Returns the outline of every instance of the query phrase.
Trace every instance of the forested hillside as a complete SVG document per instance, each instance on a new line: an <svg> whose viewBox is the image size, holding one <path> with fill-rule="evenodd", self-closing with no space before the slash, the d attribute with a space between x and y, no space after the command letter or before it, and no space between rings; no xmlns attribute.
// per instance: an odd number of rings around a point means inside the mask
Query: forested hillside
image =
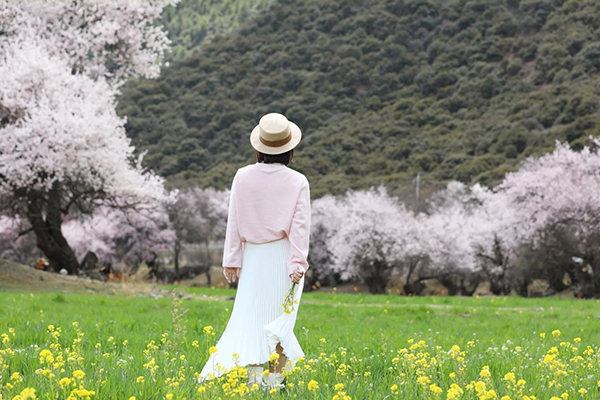
<svg viewBox="0 0 600 400"><path fill-rule="evenodd" d="M598 96L600 92L600 2L588 0L497 0L463 1L419 0L380 1L280 0L230 34L219 36L202 45L200 52L171 63L156 81L134 80L125 85L119 107L121 114L128 116L127 131L136 146L149 151L145 162L176 185L187 183L223 188L229 185L235 169L253 159L248 135L263 113L282 112L301 127L305 135L293 167L308 175L315 198L327 192L338 193L348 188L364 188L382 183L396 188L410 182L419 172L424 183L436 185L451 179L492 185L527 156L554 149L555 140L570 141L576 149L588 142L587 136L598 134Z"/></svg>
<svg viewBox="0 0 600 400"><path fill-rule="evenodd" d="M164 26L172 43L171 48L171 56L179 58L197 50L203 41L215 34L230 32L255 14L264 10L274 0L180 0L176 5L166 7L157 23Z"/></svg>

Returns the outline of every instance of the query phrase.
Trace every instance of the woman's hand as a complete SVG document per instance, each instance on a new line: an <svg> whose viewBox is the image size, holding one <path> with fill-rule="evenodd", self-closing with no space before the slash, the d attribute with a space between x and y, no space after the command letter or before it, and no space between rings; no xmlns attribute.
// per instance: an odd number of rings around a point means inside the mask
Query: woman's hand
<svg viewBox="0 0 600 400"><path fill-rule="evenodd" d="M235 282L238 277L240 276L240 272L241 268L227 267L224 268L224 273L225 277L230 284Z"/></svg>
<svg viewBox="0 0 600 400"><path fill-rule="evenodd" d="M300 270L296 270L293 274L289 275L292 280L292 282L298 284L303 276L304 274L304 272Z"/></svg>

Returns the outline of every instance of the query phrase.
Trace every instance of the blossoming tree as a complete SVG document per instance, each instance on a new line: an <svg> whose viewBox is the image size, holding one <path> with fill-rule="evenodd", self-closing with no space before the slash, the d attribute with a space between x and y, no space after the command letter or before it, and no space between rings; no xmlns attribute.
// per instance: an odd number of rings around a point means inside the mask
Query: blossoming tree
<svg viewBox="0 0 600 400"><path fill-rule="evenodd" d="M177 199L169 208L169 215L175 234L173 242L174 243L173 254L176 278L179 278L179 271L180 255L183 245L187 243L200 244L205 245L208 267L212 264L209 248L210 242L216 240L224 241L230 191L220 191L210 188L203 189L195 187L191 187L179 192Z"/></svg>
<svg viewBox="0 0 600 400"><path fill-rule="evenodd" d="M102 263L109 263L128 266L129 272L135 271L141 262L150 258L154 254L169 250L175 238L175 233L169 220L165 205L158 203L147 202L132 209L128 208L122 209L104 206L99 207L90 215L84 215L66 221L63 225L64 236L80 260L89 251L94 252Z"/></svg>
<svg viewBox="0 0 600 400"><path fill-rule="evenodd" d="M133 151L124 129L125 120L116 115L115 104L116 89L128 76L137 75L152 77L157 75L160 67L156 62L166 48L167 40L164 31L150 24L168 1L97 2L93 1L71 2L41 2L0 3L0 23L2 27L0 38L0 200L3 209L27 219L35 235L38 247L48 258L53 269L65 268L70 274L78 271L77 257L62 234L62 220L74 212L89 213L102 204L122 208L134 207L149 200L161 202L169 199L161 178L141 167L141 158L134 160Z"/></svg>
<svg viewBox="0 0 600 400"><path fill-rule="evenodd" d="M391 276L403 272L419 260L422 252L418 239L418 223L413 213L409 211L396 199L387 195L384 188L360 192L348 192L340 201L340 206L343 210L344 220L336 234L328 242L334 257L333 270L340 272L342 280L358 278L366 283L372 293L384 293Z"/></svg>
<svg viewBox="0 0 600 400"><path fill-rule="evenodd" d="M512 210L515 216L506 219L515 228L511 231L507 231L517 242L529 244L533 248L539 247L559 231L573 236L579 245L576 254L568 254L568 259L582 260L563 266L567 268L558 271L557 279L561 280L565 271L585 297L600 293L600 157L598 150L600 140L592 140L592 145L578 152L571 149L568 144L558 144L554 151L537 158L530 159L516 172L507 174L504 180L496 189L495 203Z"/></svg>
<svg viewBox="0 0 600 400"><path fill-rule="evenodd" d="M473 243L478 227L482 222L477 219L477 211L481 206L480 194L484 190L478 185L470 188L462 183L453 181L449 183L445 189L435 194L430 202L430 214L420 216L421 233L420 238L424 253L427 254L430 263L431 277L435 277L439 281L447 288L450 295L456 294L460 291L463 295L472 295L479 281L480 265L476 258Z"/></svg>

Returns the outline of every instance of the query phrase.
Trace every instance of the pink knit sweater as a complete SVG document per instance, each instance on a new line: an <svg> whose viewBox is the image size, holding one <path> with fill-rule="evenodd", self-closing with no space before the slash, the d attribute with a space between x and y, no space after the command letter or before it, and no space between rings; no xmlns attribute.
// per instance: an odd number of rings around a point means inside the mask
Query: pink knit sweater
<svg viewBox="0 0 600 400"><path fill-rule="evenodd" d="M290 241L290 250L287 266L290 276L297 268L305 272L308 268L307 258L309 245L310 221L310 197L308 181L304 175L281 164L256 163L239 169L233 180L231 191L223 260L223 267L242 268L243 242L262 243L274 241L287 236Z"/></svg>

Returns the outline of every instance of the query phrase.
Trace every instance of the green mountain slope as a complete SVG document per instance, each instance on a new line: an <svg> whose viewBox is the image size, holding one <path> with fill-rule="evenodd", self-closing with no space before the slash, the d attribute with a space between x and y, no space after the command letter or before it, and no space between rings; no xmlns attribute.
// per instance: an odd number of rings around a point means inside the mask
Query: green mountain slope
<svg viewBox="0 0 600 400"><path fill-rule="evenodd" d="M314 196L380 184L403 187L419 172L423 181L438 185L450 179L493 184L527 156L553 149L555 140L568 140L576 147L586 143L589 134L598 134L598 96L600 92L600 2L579 0L446 1L426 0L384 1L280 0L230 35L218 36L202 46L201 52L172 63L156 81L136 80L128 82L119 105L120 114L128 116L127 130L137 147L150 151L145 162L175 184L188 183L221 188L229 185L236 168L253 160L248 135L263 113L282 112L303 129L304 135L294 167L309 176Z"/></svg>
<svg viewBox="0 0 600 400"><path fill-rule="evenodd" d="M229 32L257 13L264 11L274 0L182 0L174 6L169 6L164 9L157 23L165 27L171 42L172 56L179 58L197 50L204 40L216 34Z"/></svg>

